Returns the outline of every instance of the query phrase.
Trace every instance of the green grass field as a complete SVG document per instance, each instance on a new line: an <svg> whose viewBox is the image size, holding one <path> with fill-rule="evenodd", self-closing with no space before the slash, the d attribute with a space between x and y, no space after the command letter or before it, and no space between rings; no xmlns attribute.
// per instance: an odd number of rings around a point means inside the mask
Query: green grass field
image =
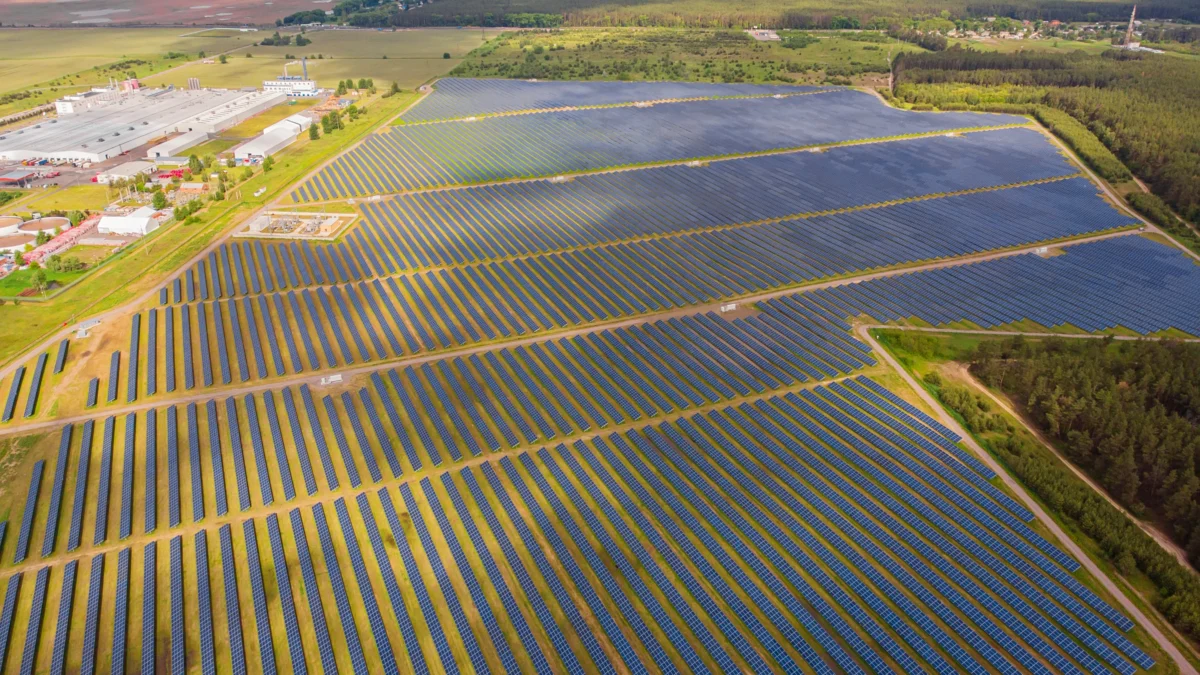
<svg viewBox="0 0 1200 675"><path fill-rule="evenodd" d="M30 197L13 205L11 209L22 213L45 212L56 210L70 211L75 210L100 210L110 203L110 194L106 185L94 184L83 184L65 187L49 187L36 192Z"/></svg>

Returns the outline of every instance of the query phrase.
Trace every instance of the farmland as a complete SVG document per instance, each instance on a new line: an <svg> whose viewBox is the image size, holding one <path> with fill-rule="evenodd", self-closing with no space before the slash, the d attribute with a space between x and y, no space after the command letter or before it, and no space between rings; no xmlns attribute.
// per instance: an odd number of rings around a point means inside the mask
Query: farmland
<svg viewBox="0 0 1200 675"><path fill-rule="evenodd" d="M399 31L348 30L344 31L316 31L306 35L313 42L303 47L289 46L249 46L230 56L227 63L193 63L147 80L147 84L185 86L189 77L198 77L205 86L222 87L260 86L262 81L282 75L284 64L303 56L308 56L309 75L324 85L346 79L372 78L378 87L386 87L395 81L402 89L412 89L446 72L470 51L496 33L477 30L427 29ZM445 53L451 54L451 60L443 59Z"/></svg>
<svg viewBox="0 0 1200 675"><path fill-rule="evenodd" d="M41 671L358 672L1172 672L1181 665L1140 595L1127 596L1055 522L874 349L860 323L1095 334L1195 335L1200 271L1184 253L1148 235L1028 118L1012 115L899 111L862 92L834 88L451 81L404 112L400 124L385 124L412 100L376 99L376 129L327 164L284 155L278 204L358 216L334 241L283 241L239 233L169 261L166 283L113 309L85 338L64 330L0 376L0 585L0 672ZM321 160L320 145L343 141L331 134L301 147Z"/></svg>

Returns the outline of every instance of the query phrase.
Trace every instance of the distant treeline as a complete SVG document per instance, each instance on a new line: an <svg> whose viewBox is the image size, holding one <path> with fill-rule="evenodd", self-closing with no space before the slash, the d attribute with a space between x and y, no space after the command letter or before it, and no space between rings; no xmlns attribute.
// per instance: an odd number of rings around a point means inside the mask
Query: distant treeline
<svg viewBox="0 0 1200 675"><path fill-rule="evenodd" d="M529 13L560 15L563 26L742 28L754 26L794 29L886 28L914 17L936 16L945 10L954 18L1007 17L1020 20L1055 19L1066 22L1122 22L1128 19L1133 3L1076 0L1012 0L1005 2L981 2L954 0L923 0L901 3L876 2L870 3L803 0L785 0L774 6L754 2L735 5L715 5L704 1L650 2L619 0L592 4L575 0L531 0L520 4ZM401 13L397 20L402 25L483 25L488 16L505 16L491 11L485 0L439 0ZM1138 16L1145 19L1180 19L1200 23L1200 5L1190 0L1154 0L1138 4ZM847 18L856 25L846 25Z"/></svg>
<svg viewBox="0 0 1200 675"><path fill-rule="evenodd" d="M981 52L958 47L935 53L902 53L895 61L896 96L907 102L940 107L981 104L1046 105L1066 112L1088 128L1107 148L1149 184L1151 190L1190 222L1200 221L1200 105L1200 62L1191 59L1110 49L1098 56L1075 52L1064 54L1024 51L1015 53Z"/></svg>

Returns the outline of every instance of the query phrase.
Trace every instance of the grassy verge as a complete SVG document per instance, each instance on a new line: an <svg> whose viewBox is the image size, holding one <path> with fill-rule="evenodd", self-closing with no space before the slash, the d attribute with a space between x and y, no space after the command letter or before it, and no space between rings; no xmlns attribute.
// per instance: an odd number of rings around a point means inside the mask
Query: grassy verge
<svg viewBox="0 0 1200 675"><path fill-rule="evenodd" d="M971 433L980 444L1005 467L1109 576L1125 583L1132 592L1126 594L1158 623L1194 666L1200 666L1194 643L1179 639L1172 627L1194 639L1200 626L1189 612L1196 607L1200 581L1130 519L1069 469L1059 455L1044 446L1020 421L961 383L956 373L958 364L969 360L981 341L1002 339L985 336L915 334L881 330L874 335ZM1140 645L1147 649L1163 668L1171 665L1162 652L1140 629L1134 629Z"/></svg>

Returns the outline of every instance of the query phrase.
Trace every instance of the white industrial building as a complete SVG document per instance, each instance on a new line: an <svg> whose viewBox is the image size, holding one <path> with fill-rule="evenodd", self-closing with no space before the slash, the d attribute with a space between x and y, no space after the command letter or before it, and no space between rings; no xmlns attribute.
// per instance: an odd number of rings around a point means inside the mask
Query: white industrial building
<svg viewBox="0 0 1200 675"><path fill-rule="evenodd" d="M282 76L274 80L263 81L263 91L270 91L279 92L294 98L309 98L319 96L321 92L315 81L300 77L290 76Z"/></svg>
<svg viewBox="0 0 1200 675"><path fill-rule="evenodd" d="M312 125L312 118L305 114L296 114L267 127L261 135L234 149L234 156L236 161L243 164L261 160L288 146Z"/></svg>
<svg viewBox="0 0 1200 675"><path fill-rule="evenodd" d="M149 206L144 206L124 215L106 215L101 217L98 226L98 233L103 234L143 236L157 229L161 221L168 217L165 212L160 212Z"/></svg>
<svg viewBox="0 0 1200 675"><path fill-rule="evenodd" d="M184 133L152 147L147 152L146 157L150 160L155 160L179 156L185 151L208 140L211 135L206 131L200 129Z"/></svg>
<svg viewBox="0 0 1200 675"><path fill-rule="evenodd" d="M96 175L96 182L102 184L108 184L120 180L131 180L142 174L149 174L155 170L155 166L153 163L144 161L131 161L115 166Z"/></svg>
<svg viewBox="0 0 1200 675"><path fill-rule="evenodd" d="M72 103L71 111L27 127L0 132L0 160L58 159L71 161L98 162L111 158L170 134L198 131L217 133L286 100L281 92L212 90L189 91L168 89L100 93Z"/></svg>

